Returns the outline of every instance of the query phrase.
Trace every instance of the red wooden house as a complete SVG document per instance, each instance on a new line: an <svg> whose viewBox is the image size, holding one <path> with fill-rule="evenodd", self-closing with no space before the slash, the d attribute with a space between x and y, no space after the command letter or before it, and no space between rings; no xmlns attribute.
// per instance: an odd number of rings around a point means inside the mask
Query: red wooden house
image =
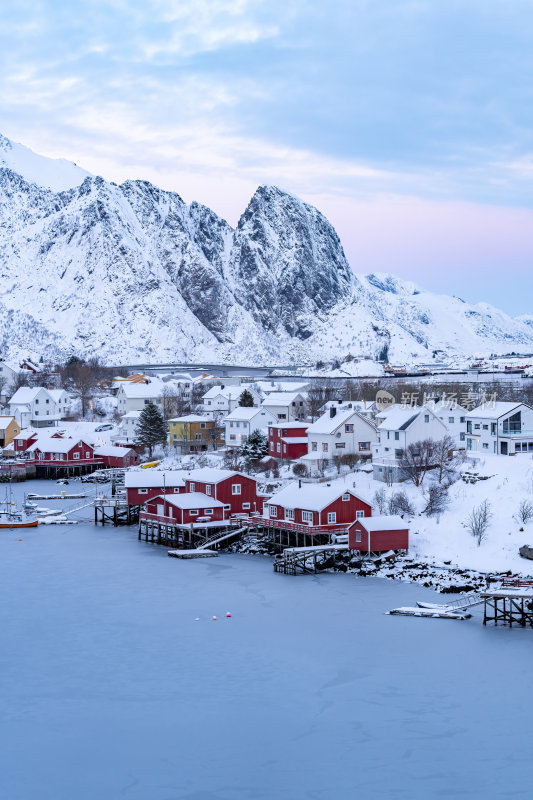
<svg viewBox="0 0 533 800"><path fill-rule="evenodd" d="M299 485L295 483L286 487L272 496L264 503L263 516L278 527L286 526L290 530L292 525L298 526L305 525L316 528L321 527L348 530L348 526L361 517L370 517L372 513L371 505L356 494L353 490L337 486L328 486L312 484Z"/></svg>
<svg viewBox="0 0 533 800"><path fill-rule="evenodd" d="M95 455L103 460L104 467L114 468L126 468L137 465L140 460L139 456L133 448L110 445L96 446L94 451Z"/></svg>
<svg viewBox="0 0 533 800"><path fill-rule="evenodd" d="M296 460L308 452L308 445L307 430L309 423L292 421L290 422L280 423L269 425L269 456L278 459Z"/></svg>
<svg viewBox="0 0 533 800"><path fill-rule="evenodd" d="M408 528L406 522L400 516L378 516L359 519L349 528L349 549L365 552L382 552L392 550L408 550Z"/></svg>
<svg viewBox="0 0 533 800"><path fill-rule="evenodd" d="M154 497L161 495L171 495L185 493L186 489L185 476L187 472L176 470L141 469L133 471L126 471L125 476L125 485L128 505L142 505Z"/></svg>
<svg viewBox="0 0 533 800"><path fill-rule="evenodd" d="M66 439L55 436L39 436L36 442L30 445L25 452L28 459L34 461L38 464L42 464L53 466L77 466L82 464L102 464L102 460L95 457L94 448L85 441L71 438Z"/></svg>
<svg viewBox="0 0 533 800"><path fill-rule="evenodd" d="M199 492L189 492L176 495L159 495L146 502L145 509L141 514L142 518L169 523L173 522L182 525L222 522L230 517L222 502Z"/></svg>
<svg viewBox="0 0 533 800"><path fill-rule="evenodd" d="M256 480L240 473L229 470L210 468L201 468L187 474L186 480L187 492L199 491L222 502L226 510L233 514L249 513L260 510L257 492L257 485Z"/></svg>
<svg viewBox="0 0 533 800"><path fill-rule="evenodd" d="M38 432L31 429L23 429L13 441L13 447L16 455L24 452L33 444L37 441Z"/></svg>

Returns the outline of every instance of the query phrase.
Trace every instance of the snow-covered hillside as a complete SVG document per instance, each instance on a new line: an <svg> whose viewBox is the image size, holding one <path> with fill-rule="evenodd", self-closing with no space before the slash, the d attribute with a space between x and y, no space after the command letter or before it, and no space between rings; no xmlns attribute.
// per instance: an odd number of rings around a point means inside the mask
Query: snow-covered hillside
<svg viewBox="0 0 533 800"><path fill-rule="evenodd" d="M318 210L274 186L259 187L234 230L211 210L194 202L189 206L175 193L163 191L144 181L128 181L120 186L92 176L68 161L46 159L0 136L0 349L15 355L38 342L52 359L74 352L83 355L97 354L108 362L121 363L144 360L233 361L241 364L307 362L353 354L384 355L393 361L429 361L434 350L445 350L448 356L533 350L533 329L527 320L514 320L486 303L472 306L459 299L432 294L388 275L357 276L350 268L335 230Z"/></svg>

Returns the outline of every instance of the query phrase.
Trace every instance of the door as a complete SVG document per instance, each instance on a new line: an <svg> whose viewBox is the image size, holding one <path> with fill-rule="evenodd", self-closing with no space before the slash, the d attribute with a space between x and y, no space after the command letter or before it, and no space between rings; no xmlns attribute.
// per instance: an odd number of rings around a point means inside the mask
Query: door
<svg viewBox="0 0 533 800"><path fill-rule="evenodd" d="M157 515L160 516L164 516L164 504L158 504L157 507Z"/></svg>
<svg viewBox="0 0 533 800"><path fill-rule="evenodd" d="M508 455L508 443L504 441L502 441L501 444L501 454L504 455Z"/></svg>

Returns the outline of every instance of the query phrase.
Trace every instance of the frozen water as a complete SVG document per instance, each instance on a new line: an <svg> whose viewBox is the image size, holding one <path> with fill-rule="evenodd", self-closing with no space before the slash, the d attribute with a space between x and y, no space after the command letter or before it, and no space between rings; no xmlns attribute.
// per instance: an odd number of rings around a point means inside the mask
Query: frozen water
<svg viewBox="0 0 533 800"><path fill-rule="evenodd" d="M467 797L471 798L530 797L530 691L532 631L481 626L479 612L468 622L389 617L384 611L422 599L440 601L433 593L416 586L341 574L299 577L276 575L267 557L229 555L186 562L168 558L164 548L137 542L135 528L96 527L88 523L75 526L0 533L0 604L2 643L0 654L0 799L5 800L232 800ZM51 489L52 483L34 482L16 487L17 492ZM64 501L49 501L50 506L65 508Z"/></svg>

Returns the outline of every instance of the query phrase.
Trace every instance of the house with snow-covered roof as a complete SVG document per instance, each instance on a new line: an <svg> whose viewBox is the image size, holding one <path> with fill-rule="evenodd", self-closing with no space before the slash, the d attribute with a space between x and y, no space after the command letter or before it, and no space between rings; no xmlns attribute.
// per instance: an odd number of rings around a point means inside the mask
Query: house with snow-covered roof
<svg viewBox="0 0 533 800"><path fill-rule="evenodd" d="M174 495L166 494L157 496L147 501L145 508L140 514L141 520L151 520L170 524L187 526L208 523L221 523L229 518L230 514L221 501L200 492L192 492Z"/></svg>
<svg viewBox="0 0 533 800"><path fill-rule="evenodd" d="M155 496L163 494L177 494L186 492L186 472L182 470L170 470L141 469L125 471L125 485L128 505L142 505Z"/></svg>
<svg viewBox="0 0 533 800"><path fill-rule="evenodd" d="M20 432L20 427L13 416L0 416L0 448L4 448L9 447Z"/></svg>
<svg viewBox="0 0 533 800"><path fill-rule="evenodd" d="M276 459L283 459L294 460L299 458L307 452L308 444L307 430L309 426L308 422L293 421L271 424L268 429L269 443L269 456Z"/></svg>
<svg viewBox="0 0 533 800"><path fill-rule="evenodd" d="M533 454L533 409L524 403L506 402L488 402L466 413L466 446L467 452L500 454L498 455Z"/></svg>
<svg viewBox="0 0 533 800"><path fill-rule="evenodd" d="M326 465L336 456L341 456L349 454L356 454L362 457L370 456L372 445L378 441L378 436L376 427L372 421L352 408L339 410L333 405L329 410L307 428L308 446L308 453L302 457L302 461L312 468L322 464Z"/></svg>
<svg viewBox="0 0 533 800"><path fill-rule="evenodd" d="M223 415L227 415L237 407L241 396L244 391L248 391L252 397L254 406L259 406L261 401L258 393L253 387L245 385L219 385L210 388L202 397L203 407L203 412L212 417Z"/></svg>
<svg viewBox="0 0 533 800"><path fill-rule="evenodd" d="M306 398L303 393L297 392L272 392L266 396L262 403L262 407L268 410L276 417L277 421L303 420L307 414L307 405Z"/></svg>
<svg viewBox="0 0 533 800"><path fill-rule="evenodd" d="M232 514L238 514L255 512L258 506L257 483L253 478L242 473L230 470L214 468L201 468L190 472L186 478L186 492L201 492L222 502L227 510Z"/></svg>
<svg viewBox="0 0 533 800"><path fill-rule="evenodd" d="M142 411L145 405L152 403L161 408L161 396L164 385L162 381L156 378L152 379L146 378L146 381L138 382L121 381L118 388L117 395L117 407L118 413L122 415L132 411Z"/></svg>
<svg viewBox="0 0 533 800"><path fill-rule="evenodd" d="M277 422L276 416L267 409L263 407L244 407L238 406L222 420L225 428L225 443L228 448L239 447L243 444L245 439L252 433L257 430L262 431L266 436L268 433L268 426Z"/></svg>
<svg viewBox="0 0 533 800"><path fill-rule="evenodd" d="M323 527L336 529L340 526L344 529L361 517L372 516L372 507L369 501L358 495L355 490L334 484L328 485L305 484L294 482L265 500L263 508L263 518L268 520L274 527L282 527L286 524L298 526L304 525L313 528Z"/></svg>
<svg viewBox="0 0 533 800"><path fill-rule="evenodd" d="M434 411L428 407L407 407L395 406L388 410L383 421L378 426L379 441L372 446L372 455L373 475L374 479L385 481L389 479L395 481L402 480L402 472L399 465L406 448L417 442L429 439L436 441L442 440L448 433L447 427Z"/></svg>
<svg viewBox="0 0 533 800"><path fill-rule="evenodd" d="M63 416L65 412L65 404L58 403L51 391L42 387L20 387L9 400L9 407L10 415L15 417L21 428L32 426L36 428L54 426Z"/></svg>

